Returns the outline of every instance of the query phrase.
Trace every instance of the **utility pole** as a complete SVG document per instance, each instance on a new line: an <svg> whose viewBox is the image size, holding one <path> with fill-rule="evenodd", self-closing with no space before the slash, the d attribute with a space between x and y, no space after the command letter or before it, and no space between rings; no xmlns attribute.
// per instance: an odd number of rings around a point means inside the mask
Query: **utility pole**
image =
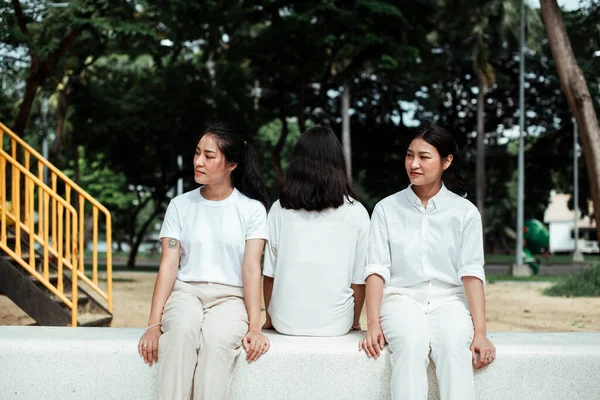
<svg viewBox="0 0 600 400"><path fill-rule="evenodd" d="M573 130L573 183L574 191L573 195L574 203L574 228L573 232L574 244L574 251L572 257L572 262L584 262L584 258L578 247L579 232L579 228L578 224L580 216L579 207L579 194L578 171L578 129L576 120L573 118L574 129Z"/></svg>
<svg viewBox="0 0 600 400"><path fill-rule="evenodd" d="M524 146L525 124L524 89L524 74L525 52L525 8L524 4L525 0L521 0L520 42L520 63L519 86L519 101L520 107L519 124L520 128L519 136L518 159L518 181L517 204L517 227L516 231L517 235L516 246L516 262L512 270L513 276L531 275L530 269L523 264L523 245L524 211Z"/></svg>

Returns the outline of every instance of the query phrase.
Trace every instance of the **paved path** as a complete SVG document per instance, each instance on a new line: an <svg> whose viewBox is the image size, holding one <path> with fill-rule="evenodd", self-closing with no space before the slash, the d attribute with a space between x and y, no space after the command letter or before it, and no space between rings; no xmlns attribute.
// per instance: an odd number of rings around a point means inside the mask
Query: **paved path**
<svg viewBox="0 0 600 400"><path fill-rule="evenodd" d="M586 264L541 264L539 276L566 276L577 272L583 269ZM486 274L493 275L504 275L509 274L511 268L511 264L501 263L490 263L485 266ZM136 267L132 271L154 271L158 269L159 264L159 260L145 260L144 259L136 261ZM113 264L115 270L126 270L126 260L114 259Z"/></svg>

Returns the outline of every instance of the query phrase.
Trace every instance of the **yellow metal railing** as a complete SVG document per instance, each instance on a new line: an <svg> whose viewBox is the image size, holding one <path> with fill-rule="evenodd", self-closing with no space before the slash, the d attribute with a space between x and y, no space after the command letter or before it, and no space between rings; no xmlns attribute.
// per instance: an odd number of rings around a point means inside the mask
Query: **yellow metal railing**
<svg viewBox="0 0 600 400"><path fill-rule="evenodd" d="M43 284L72 310L72 326L77 326L77 282L84 282L106 302L106 308L112 313L112 267L111 214L106 208L4 125L0 124L0 247ZM106 267L106 284L100 285L98 274L98 244L103 235L106 245L105 263ZM70 269L72 284L71 301L65 294L63 283L63 267ZM92 242L92 261L91 270L86 269L84 258L86 236ZM49 278L49 257L55 259L58 270L57 282L55 286ZM41 274L36 269L35 249L36 245L43 252ZM7 237L7 225L14 226L14 246L8 246ZM21 254L21 241L25 232L29 245L28 254ZM99 215L103 217L104 231L102 235ZM46 183L43 177L47 172L49 176Z"/></svg>

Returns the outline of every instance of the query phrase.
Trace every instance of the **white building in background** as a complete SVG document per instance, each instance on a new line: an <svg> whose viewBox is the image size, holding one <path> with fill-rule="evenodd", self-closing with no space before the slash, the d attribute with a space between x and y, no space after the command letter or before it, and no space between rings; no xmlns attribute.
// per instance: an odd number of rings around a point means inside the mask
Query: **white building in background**
<svg viewBox="0 0 600 400"><path fill-rule="evenodd" d="M564 252L573 252L575 247L574 236L574 210L568 209L568 203L571 198L571 194L560 194L552 191L550 197L550 202L544 214L544 223L549 226L550 250L551 253ZM583 253L597 253L600 251L596 237L596 230L595 221L589 217L587 216L578 219L579 237L578 248ZM590 203L590 209L592 209L591 201Z"/></svg>

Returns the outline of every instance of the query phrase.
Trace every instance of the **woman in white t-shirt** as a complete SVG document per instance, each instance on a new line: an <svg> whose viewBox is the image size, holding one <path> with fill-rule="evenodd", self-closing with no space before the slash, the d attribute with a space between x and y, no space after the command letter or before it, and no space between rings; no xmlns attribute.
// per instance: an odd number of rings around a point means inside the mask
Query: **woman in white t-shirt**
<svg viewBox="0 0 600 400"><path fill-rule="evenodd" d="M291 335L318 336L333 336L344 335L352 329L360 329L359 321L364 299L364 282L363 278L369 225L369 218L366 209L359 203L348 179L342 148L335 134L327 128L315 127L304 132L294 148L279 199L271 208L268 218L269 240L265 251L264 276L264 293L267 316L266 328L274 327L280 333Z"/></svg>
<svg viewBox="0 0 600 400"><path fill-rule="evenodd" d="M267 196L259 173L256 154L237 132L222 124L214 124L206 129L199 139L194 158L195 181L203 186L174 198L168 206L160 234L162 242L162 256L153 295L148 327L139 343L139 353L150 366L159 360L159 399L187 399L224 400L228 395L232 370L241 346L245 348L247 362L254 361L269 349L268 339L261 333L260 312L261 257L267 236L266 217Z"/></svg>
<svg viewBox="0 0 600 400"><path fill-rule="evenodd" d="M466 192L459 175L456 144L450 133L438 126L431 126L421 130L410 144L406 154L405 167L411 183L410 187L384 199L377 204L372 215L366 271L368 332L358 345L371 357L378 357L386 341L391 351L392 371L392 399L426 400L428 396L427 368L430 355L435 365L442 400L474 400L473 366L478 369L494 361L496 350L487 337L484 286L484 260L481 216L476 207L463 197Z"/></svg>

